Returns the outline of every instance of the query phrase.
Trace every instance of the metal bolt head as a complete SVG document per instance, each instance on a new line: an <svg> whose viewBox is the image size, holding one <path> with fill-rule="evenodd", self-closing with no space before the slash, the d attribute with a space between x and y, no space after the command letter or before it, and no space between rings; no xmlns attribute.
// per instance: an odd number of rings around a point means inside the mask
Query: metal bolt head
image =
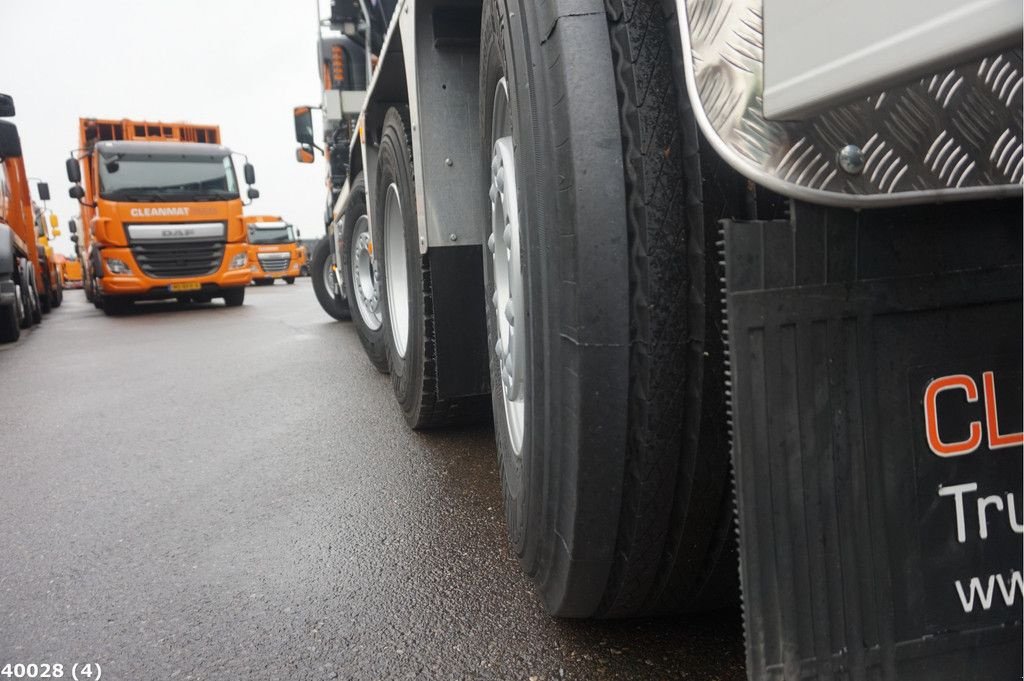
<svg viewBox="0 0 1024 681"><path fill-rule="evenodd" d="M855 145L851 144L843 147L839 152L838 158L840 167L846 172L850 174L860 174L863 170L865 161L862 149Z"/></svg>
<svg viewBox="0 0 1024 681"><path fill-rule="evenodd" d="M451 158L446 158L445 160L445 164L449 167L453 166L453 162Z"/></svg>
<svg viewBox="0 0 1024 681"><path fill-rule="evenodd" d="M449 240L453 242L457 241L458 236L454 233L450 233L449 236Z"/></svg>

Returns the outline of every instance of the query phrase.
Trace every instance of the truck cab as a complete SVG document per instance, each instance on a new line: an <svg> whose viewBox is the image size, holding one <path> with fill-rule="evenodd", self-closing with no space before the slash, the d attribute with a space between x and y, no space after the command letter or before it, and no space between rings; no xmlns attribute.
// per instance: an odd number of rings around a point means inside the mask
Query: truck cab
<svg viewBox="0 0 1024 681"><path fill-rule="evenodd" d="M293 225L276 216L248 216L243 219L247 226L249 259L254 285L272 285L276 279L282 279L288 284L294 284L295 278L300 276L304 261L304 250L298 240L300 234Z"/></svg>
<svg viewBox="0 0 1024 681"><path fill-rule="evenodd" d="M202 302L221 296L229 306L241 305L250 276L245 232L242 222L242 199L231 150L219 144L219 130L216 126L82 119L80 123L81 147L78 158L68 160L68 178L74 184L69 193L82 204L82 247L85 291L90 301L114 315L136 300L173 299ZM255 181L251 164L245 163L245 177L248 185ZM251 200L259 195L250 185L248 195Z"/></svg>

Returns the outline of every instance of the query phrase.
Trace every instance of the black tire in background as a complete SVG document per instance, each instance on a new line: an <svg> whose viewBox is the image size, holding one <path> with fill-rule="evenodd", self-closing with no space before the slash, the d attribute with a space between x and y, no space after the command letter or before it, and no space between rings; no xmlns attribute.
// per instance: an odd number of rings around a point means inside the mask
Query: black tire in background
<svg viewBox="0 0 1024 681"><path fill-rule="evenodd" d="M331 235L327 234L319 240L313 250L311 268L313 289L318 301L325 312L335 319L341 321L346 321L350 319L350 313L348 303L343 290L339 290L336 284L331 286L326 278L331 275L329 269L333 266L333 255L331 249Z"/></svg>
<svg viewBox="0 0 1024 681"><path fill-rule="evenodd" d="M225 290L222 296L227 307L235 307L243 305L244 302L246 289L242 286Z"/></svg>
<svg viewBox="0 0 1024 681"><path fill-rule="evenodd" d="M528 0L486 0L482 25L480 100L484 179L493 177L492 152L499 137L512 136L518 201L509 219L518 218L525 312L523 362L524 422L515 448L497 354L499 310L495 310L496 268L490 251L484 250L494 417L510 541L553 615L613 617L692 610L736 599L736 567L729 552L732 523L725 407L722 387L704 379L706 367L725 361L710 320L720 313L704 304L719 297L707 289L708 267L718 265L708 241L703 208L697 129L691 113L678 110L666 26L659 0L612 0L606 14L549 17ZM510 113L504 130L491 132L504 78Z"/></svg>
<svg viewBox="0 0 1024 681"><path fill-rule="evenodd" d="M63 278L58 272L58 280L53 284L52 291L53 296L51 302L52 309L60 307L63 301L63 295L64 283Z"/></svg>
<svg viewBox="0 0 1024 681"><path fill-rule="evenodd" d="M283 279L287 285L293 285L295 282L295 277L284 277Z"/></svg>
<svg viewBox="0 0 1024 681"><path fill-rule="evenodd" d="M353 238L354 232L357 225L362 228L367 217L366 189L364 176L361 172L353 182L347 206L340 225L339 257L344 285L349 293L349 301L353 324L368 358L375 368L382 373L388 373L387 345L385 341L383 321L373 317L367 318L362 308L370 304L360 299L362 292L355 279L356 273L353 262L353 249L356 245ZM380 275L380 268L371 263L371 270L368 275L371 279ZM380 284L378 279L376 305L383 305L380 296ZM372 310L368 309L367 313L372 314Z"/></svg>
<svg viewBox="0 0 1024 681"><path fill-rule="evenodd" d="M40 309L42 314L48 314L52 308L52 300L53 296L52 289L53 287L50 278L48 265L45 260L41 260L40 265L42 269L43 289L39 296Z"/></svg>
<svg viewBox="0 0 1024 681"><path fill-rule="evenodd" d="M373 242L381 275L381 300L384 305L383 328L393 389L408 424L415 429L433 428L478 421L486 412L486 403L480 396L452 399L441 398L437 393L436 352L429 257L419 253L417 219L415 209L415 183L407 111L390 108L385 115L379 152L376 183L376 206ZM389 291L389 277L400 275L404 270L405 292ZM405 348L400 348L395 335L404 323ZM407 300L407 305L392 306L393 295ZM396 269L393 275L388 269L393 261Z"/></svg>
<svg viewBox="0 0 1024 681"><path fill-rule="evenodd" d="M20 337L21 330L18 315L18 306L16 302L9 305L0 306L0 343L9 343L17 341Z"/></svg>
<svg viewBox="0 0 1024 681"><path fill-rule="evenodd" d="M40 324L42 321L43 310L41 301L44 296L40 295L34 270L31 266L27 277L30 295L31 315L31 320L32 324Z"/></svg>

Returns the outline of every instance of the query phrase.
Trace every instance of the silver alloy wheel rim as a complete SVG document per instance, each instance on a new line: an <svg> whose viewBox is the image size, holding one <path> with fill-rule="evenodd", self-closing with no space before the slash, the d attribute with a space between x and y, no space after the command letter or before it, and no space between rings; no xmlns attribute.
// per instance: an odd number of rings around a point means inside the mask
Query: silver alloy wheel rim
<svg viewBox="0 0 1024 681"><path fill-rule="evenodd" d="M494 290L491 309L498 336L494 350L498 359L505 413L510 443L515 454L520 456L525 430L525 391L524 386L526 318L525 314L517 183L507 83L503 77L496 86L492 119L492 146L491 181L489 193L491 208L491 230L487 244L493 260Z"/></svg>
<svg viewBox="0 0 1024 681"><path fill-rule="evenodd" d="M386 262L385 272L389 320L395 349L401 359L406 357L410 320L407 257L405 246L404 222L401 201L396 183L392 182L387 188L384 209L384 243Z"/></svg>
<svg viewBox="0 0 1024 681"><path fill-rule="evenodd" d="M378 268L372 250L369 227L369 220L365 214L357 219L352 232L351 264L353 276L354 295L362 320L368 329L375 331L381 327L383 318L380 308Z"/></svg>
<svg viewBox="0 0 1024 681"><path fill-rule="evenodd" d="M325 288L330 294L332 298L336 298L342 297L339 285L335 275L334 260L332 255L325 259L322 275Z"/></svg>

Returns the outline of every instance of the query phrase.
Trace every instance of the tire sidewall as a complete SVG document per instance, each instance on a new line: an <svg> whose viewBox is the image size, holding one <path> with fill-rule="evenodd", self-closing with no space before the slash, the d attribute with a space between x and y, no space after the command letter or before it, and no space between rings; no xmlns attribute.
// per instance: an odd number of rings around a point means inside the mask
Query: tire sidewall
<svg viewBox="0 0 1024 681"><path fill-rule="evenodd" d="M327 290L323 281L323 270L329 258L333 257L331 252L330 241L333 237L329 234L319 240L313 250L312 258L313 284L314 292L322 308L332 317L337 320L342 321L349 319L347 300L335 297ZM267 284L256 284L261 285L273 284L273 279L265 280Z"/></svg>
<svg viewBox="0 0 1024 681"><path fill-rule="evenodd" d="M382 271L380 296L385 311L381 330L385 341L388 369L392 379L394 393L407 419L418 413L423 371L424 309L423 277L418 242L418 230L415 211L415 190L413 170L409 161L405 123L397 110L391 109L385 116L378 164L373 231L373 242L380 245L377 250L378 264ZM409 325L405 356L401 356L396 348L392 328L392 311L389 304L387 274L388 269L385 217L385 206L388 188L392 183L396 184L401 204L409 297Z"/></svg>
<svg viewBox="0 0 1024 681"><path fill-rule="evenodd" d="M388 362L383 323L375 330L370 329L363 317L355 296L359 295L354 279L351 250L353 243L353 232L358 219L367 214L367 201L365 179L361 172L352 185L350 197L341 221L338 244L339 258L343 280L349 295L351 318L370 361L379 371L388 372Z"/></svg>

